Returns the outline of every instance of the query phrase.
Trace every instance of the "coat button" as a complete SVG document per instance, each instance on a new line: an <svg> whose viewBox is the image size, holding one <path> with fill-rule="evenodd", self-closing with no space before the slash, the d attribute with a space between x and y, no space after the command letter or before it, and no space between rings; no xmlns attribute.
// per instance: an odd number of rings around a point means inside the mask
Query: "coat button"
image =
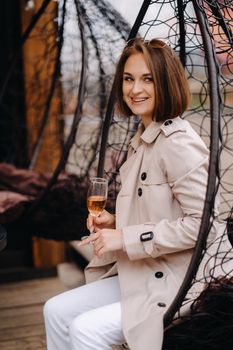
<svg viewBox="0 0 233 350"><path fill-rule="evenodd" d="M145 172L144 171L141 175L141 180L145 180L147 176L147 173Z"/></svg>
<svg viewBox="0 0 233 350"><path fill-rule="evenodd" d="M160 307L166 307L166 304L162 302L158 302L157 305Z"/></svg>
<svg viewBox="0 0 233 350"><path fill-rule="evenodd" d="M155 273L155 277L158 278L162 278L163 276L163 272L159 271Z"/></svg>
<svg viewBox="0 0 233 350"><path fill-rule="evenodd" d="M166 126L170 126L168 125L172 124L172 120L170 119L164 122L165 127Z"/></svg>
<svg viewBox="0 0 233 350"><path fill-rule="evenodd" d="M142 188L138 188L138 196L142 196Z"/></svg>

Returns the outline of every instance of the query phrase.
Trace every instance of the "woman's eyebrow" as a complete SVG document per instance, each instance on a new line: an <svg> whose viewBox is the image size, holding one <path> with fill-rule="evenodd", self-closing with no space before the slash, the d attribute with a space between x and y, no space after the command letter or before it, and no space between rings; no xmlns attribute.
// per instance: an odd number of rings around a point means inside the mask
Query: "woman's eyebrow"
<svg viewBox="0 0 233 350"><path fill-rule="evenodd" d="M144 77L148 76L152 76L152 74L150 73L146 73L141 75ZM122 74L131 76L134 75L128 72L125 72Z"/></svg>

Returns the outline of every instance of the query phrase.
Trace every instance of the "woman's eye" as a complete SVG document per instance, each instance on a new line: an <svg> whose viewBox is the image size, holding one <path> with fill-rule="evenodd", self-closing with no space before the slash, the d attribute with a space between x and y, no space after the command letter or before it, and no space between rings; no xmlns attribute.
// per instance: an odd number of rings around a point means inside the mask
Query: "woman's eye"
<svg viewBox="0 0 233 350"><path fill-rule="evenodd" d="M153 82L153 78L151 77L146 77L144 80L147 82Z"/></svg>
<svg viewBox="0 0 233 350"><path fill-rule="evenodd" d="M134 80L130 77L126 76L125 78L124 76L124 81L129 82L133 81Z"/></svg>

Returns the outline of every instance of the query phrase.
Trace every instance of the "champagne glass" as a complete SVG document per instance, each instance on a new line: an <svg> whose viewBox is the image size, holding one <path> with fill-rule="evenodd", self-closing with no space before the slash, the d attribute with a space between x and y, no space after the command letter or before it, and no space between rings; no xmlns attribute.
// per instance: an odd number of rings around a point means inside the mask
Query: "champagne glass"
<svg viewBox="0 0 233 350"><path fill-rule="evenodd" d="M90 184L88 189L87 198L87 207L89 212L91 216L96 217L97 217L101 214L105 207L107 201L108 187L108 183L107 179L99 177L94 177L90 179ZM93 233L92 231L91 234Z"/></svg>
<svg viewBox="0 0 233 350"><path fill-rule="evenodd" d="M91 216L96 217L97 217L101 214L105 207L107 199L108 187L108 183L107 179L99 177L95 177L90 179L90 185L88 190L87 199L87 207L89 212Z"/></svg>

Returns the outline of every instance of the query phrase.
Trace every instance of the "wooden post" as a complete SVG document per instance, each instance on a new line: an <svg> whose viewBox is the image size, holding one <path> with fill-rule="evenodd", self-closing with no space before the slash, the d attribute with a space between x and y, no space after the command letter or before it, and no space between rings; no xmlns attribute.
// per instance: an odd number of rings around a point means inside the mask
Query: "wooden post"
<svg viewBox="0 0 233 350"><path fill-rule="evenodd" d="M38 134L42 119L45 111L45 107L51 87L53 74L55 69L55 62L58 50L57 47L57 2L51 1L47 7L45 12L41 17L32 31L29 37L24 44L22 52L23 60L26 115L28 134L29 159L31 159L33 146L38 138ZM61 112L61 88L58 80L50 107L48 121L46 125L38 155L32 170L44 173L52 173L57 164L61 154L61 144L62 137L60 116ZM34 265L41 268L54 266L65 260L65 244L62 242L51 241L36 237L33 237L33 246ZM30 8L26 9L27 1L21 0L22 34L30 23L33 16L38 10L43 2L42 0L33 0L34 8Z"/></svg>

